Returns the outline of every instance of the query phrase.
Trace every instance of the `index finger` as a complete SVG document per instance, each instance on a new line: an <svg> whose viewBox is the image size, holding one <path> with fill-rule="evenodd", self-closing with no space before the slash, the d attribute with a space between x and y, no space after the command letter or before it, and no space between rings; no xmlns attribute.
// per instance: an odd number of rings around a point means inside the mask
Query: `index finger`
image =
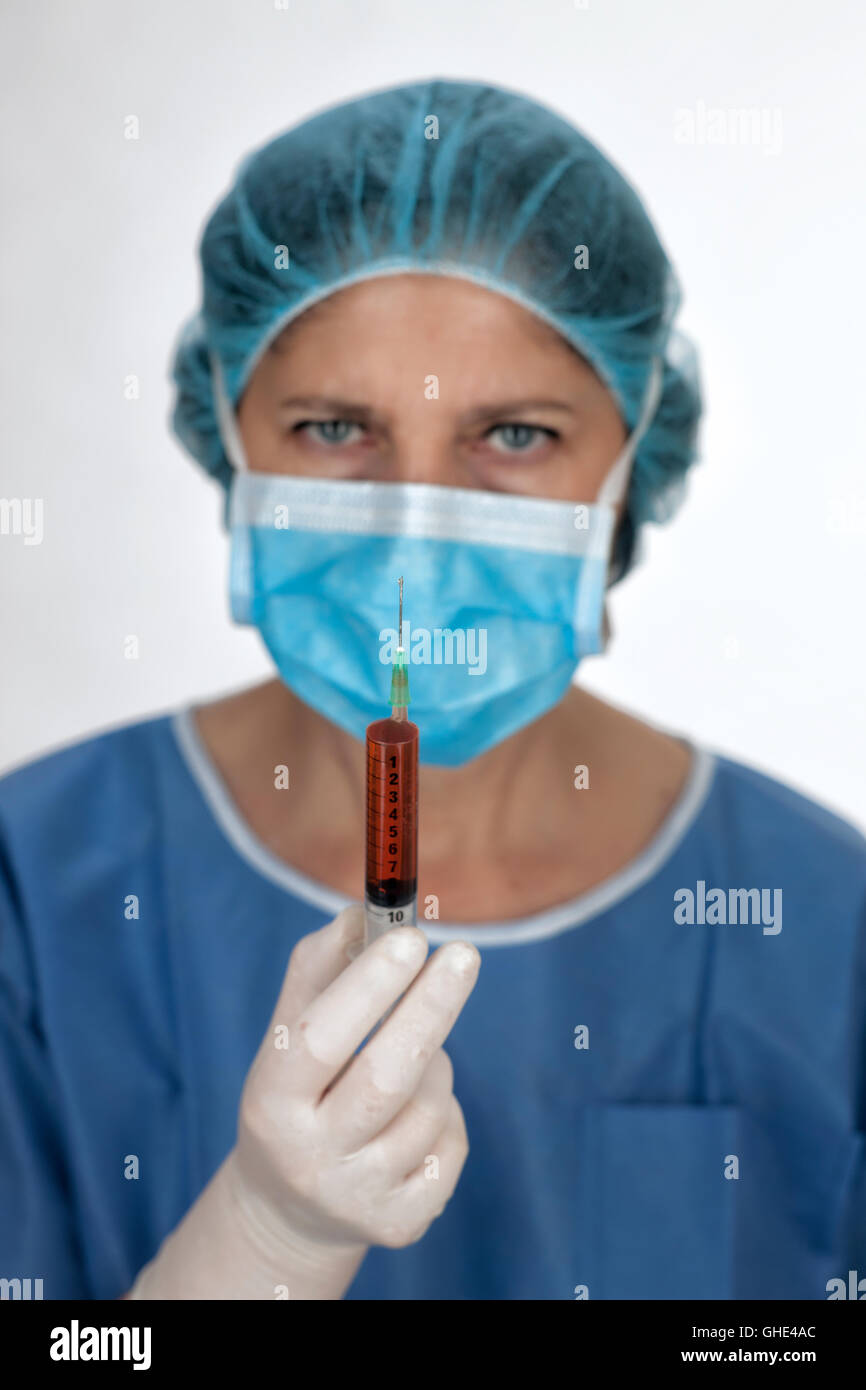
<svg viewBox="0 0 866 1390"><path fill-rule="evenodd" d="M257 1062L272 1054L284 1029L289 1029L305 1008L319 995L346 969L353 958L352 952L357 944L364 944L364 909L356 903L343 908L332 921L300 938L292 950L276 1004L256 1058Z"/></svg>
<svg viewBox="0 0 866 1390"><path fill-rule="evenodd" d="M429 943L419 927L391 928L364 951L289 1023L287 1049L270 1048L270 1056L261 1060L264 1067L280 1069L275 1081L286 1098L307 1099L315 1103L350 1059L388 1007L406 991L424 963Z"/></svg>

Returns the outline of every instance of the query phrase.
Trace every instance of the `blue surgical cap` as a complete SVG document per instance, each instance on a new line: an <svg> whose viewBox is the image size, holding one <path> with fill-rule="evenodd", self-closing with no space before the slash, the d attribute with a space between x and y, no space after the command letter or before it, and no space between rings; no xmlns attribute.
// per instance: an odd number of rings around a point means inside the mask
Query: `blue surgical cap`
<svg viewBox="0 0 866 1390"><path fill-rule="evenodd" d="M653 418L637 449L614 559L615 578L631 567L641 524L668 519L681 499L686 471L693 461L701 403L696 357L687 340L672 327L681 296L672 267L638 196L605 156L567 120L525 96L482 83L436 80L375 92L325 110L275 138L242 160L233 186L210 216L199 243L204 293L200 310L182 329L175 351L173 428L185 447L226 488L233 472L218 425L212 367L216 362L228 401L235 408L261 354L285 325L318 300L360 280L401 271L454 274L510 296L550 324L592 365L615 398L627 430L636 427L654 360L662 367L661 393Z"/></svg>

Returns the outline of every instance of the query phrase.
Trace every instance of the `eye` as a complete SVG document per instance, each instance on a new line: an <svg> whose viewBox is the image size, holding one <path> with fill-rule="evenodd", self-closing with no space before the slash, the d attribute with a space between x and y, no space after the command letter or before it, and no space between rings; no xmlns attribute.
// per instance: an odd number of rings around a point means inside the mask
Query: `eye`
<svg viewBox="0 0 866 1390"><path fill-rule="evenodd" d="M558 437L556 430L515 422L493 427L483 438L490 441L495 451L504 454L525 454L533 451L534 446L546 439L554 439Z"/></svg>
<svg viewBox="0 0 866 1390"><path fill-rule="evenodd" d="M293 426L292 432L307 434L317 442L329 446L337 446L358 442L363 435L363 427L352 421L344 419L333 419L317 421L302 421Z"/></svg>

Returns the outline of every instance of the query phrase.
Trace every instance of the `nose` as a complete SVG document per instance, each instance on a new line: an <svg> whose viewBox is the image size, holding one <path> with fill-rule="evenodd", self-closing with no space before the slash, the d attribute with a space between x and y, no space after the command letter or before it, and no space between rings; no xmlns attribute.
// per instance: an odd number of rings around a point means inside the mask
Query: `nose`
<svg viewBox="0 0 866 1390"><path fill-rule="evenodd" d="M456 436L455 426L439 400L425 400L421 409L413 410L411 417L405 416L392 429L389 477L396 482L417 483L455 487L473 487L466 462Z"/></svg>

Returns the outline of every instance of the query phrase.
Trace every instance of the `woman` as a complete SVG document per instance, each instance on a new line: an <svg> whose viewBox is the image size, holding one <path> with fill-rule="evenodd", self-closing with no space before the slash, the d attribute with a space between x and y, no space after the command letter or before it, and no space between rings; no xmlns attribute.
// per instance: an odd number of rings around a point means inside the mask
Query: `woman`
<svg viewBox="0 0 866 1390"><path fill-rule="evenodd" d="M0 1134L3 1274L43 1276L45 1297L475 1299L826 1297L830 1279L865 1267L863 840L850 826L780 784L612 708L571 683L579 660L604 646L604 589L632 567L642 523L670 515L692 458L700 405L693 358L673 327L678 298L673 272L638 199L604 157L566 121L523 97L481 84L439 81L375 94L322 113L248 157L202 237L203 307L177 344L175 430L229 496L233 614L258 626L277 667L273 681L213 703L100 736L8 776L0 792L3 857ZM380 638L393 623L399 574L412 630L412 716L421 731L419 927L401 927L360 951L365 724L387 711ZM435 631L464 639L436 661Z"/></svg>

